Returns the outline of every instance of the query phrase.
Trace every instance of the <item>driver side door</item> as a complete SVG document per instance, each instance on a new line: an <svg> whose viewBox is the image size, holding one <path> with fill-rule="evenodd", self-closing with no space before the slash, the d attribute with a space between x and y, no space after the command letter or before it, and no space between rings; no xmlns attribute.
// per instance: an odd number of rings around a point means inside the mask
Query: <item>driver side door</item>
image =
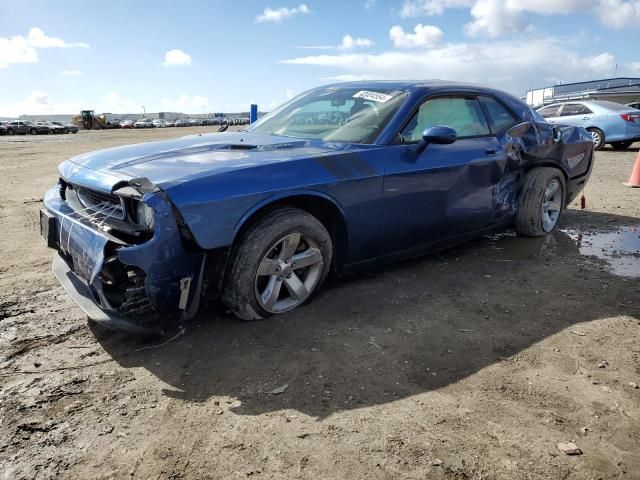
<svg viewBox="0 0 640 480"><path fill-rule="evenodd" d="M499 140L492 134L479 99L475 96L451 95L426 99L405 125L398 136L398 145L392 146L392 153L387 158L383 192L383 218L382 227L383 249L388 254L447 240L490 226L495 209L495 187L503 176L506 164L506 155ZM421 141L424 128L437 125L444 125L454 128L457 133L457 140L451 144L430 144L419 154L416 146Z"/></svg>

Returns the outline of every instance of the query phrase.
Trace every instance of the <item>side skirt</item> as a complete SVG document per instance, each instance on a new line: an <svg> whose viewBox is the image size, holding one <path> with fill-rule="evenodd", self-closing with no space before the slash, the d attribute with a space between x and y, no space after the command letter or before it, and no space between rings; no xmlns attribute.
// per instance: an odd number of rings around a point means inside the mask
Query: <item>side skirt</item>
<svg viewBox="0 0 640 480"><path fill-rule="evenodd" d="M395 252L359 262L341 266L338 270L338 276L346 275L352 273L393 263L430 254L456 246L478 237L506 229L513 224L511 221L488 227L455 237L403 250L399 252Z"/></svg>

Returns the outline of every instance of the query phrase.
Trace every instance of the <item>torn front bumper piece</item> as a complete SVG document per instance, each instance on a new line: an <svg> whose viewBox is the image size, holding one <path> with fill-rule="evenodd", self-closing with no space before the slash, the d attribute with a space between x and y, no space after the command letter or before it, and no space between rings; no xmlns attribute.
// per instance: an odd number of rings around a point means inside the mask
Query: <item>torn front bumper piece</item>
<svg viewBox="0 0 640 480"><path fill-rule="evenodd" d="M78 215L61 197L59 187L46 192L41 219L41 230L47 244L58 251L53 263L53 273L78 306L95 322L110 328L135 333L162 333L177 326L177 322L191 318L198 310L205 256L201 253L190 253L186 251L170 204L162 192L144 195L143 199L154 211L154 232L149 239L138 244L128 243L110 233L95 217Z"/></svg>

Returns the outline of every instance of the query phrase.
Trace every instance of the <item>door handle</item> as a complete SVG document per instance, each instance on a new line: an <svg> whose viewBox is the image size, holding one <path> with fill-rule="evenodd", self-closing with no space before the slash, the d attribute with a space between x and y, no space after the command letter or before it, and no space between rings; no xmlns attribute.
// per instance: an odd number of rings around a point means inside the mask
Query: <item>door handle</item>
<svg viewBox="0 0 640 480"><path fill-rule="evenodd" d="M496 148L492 147L486 147L485 150L486 154L489 155L495 155L497 152Z"/></svg>

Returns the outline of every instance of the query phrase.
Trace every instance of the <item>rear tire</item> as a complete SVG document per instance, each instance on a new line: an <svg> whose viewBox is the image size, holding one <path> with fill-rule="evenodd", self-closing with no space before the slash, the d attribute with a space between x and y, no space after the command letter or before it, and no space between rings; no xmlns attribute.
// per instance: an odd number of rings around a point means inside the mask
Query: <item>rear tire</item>
<svg viewBox="0 0 640 480"><path fill-rule="evenodd" d="M564 176L559 169L548 167L531 169L527 174L524 186L518 198L518 210L516 216L515 229L518 234L532 237L543 236L552 232L556 229L563 211L566 195L566 186Z"/></svg>
<svg viewBox="0 0 640 480"><path fill-rule="evenodd" d="M611 145L614 150L619 151L625 150L629 148L633 143L633 141L622 141L620 142L612 142Z"/></svg>
<svg viewBox="0 0 640 480"><path fill-rule="evenodd" d="M33 129L30 129L29 133L32 135L37 135L37 130L35 128L31 128Z"/></svg>
<svg viewBox="0 0 640 480"><path fill-rule="evenodd" d="M321 222L306 211L290 207L285 207L272 212L260 219L244 233L232 251L228 264L226 276L222 290L222 300L237 317L244 320L259 320L274 314L284 313L294 309L308 301L324 282L332 264L333 248L331 237Z"/></svg>
<svg viewBox="0 0 640 480"><path fill-rule="evenodd" d="M603 131L595 127L591 127L586 129L591 134L594 146L594 150L600 150L604 147L605 143L605 135Z"/></svg>
<svg viewBox="0 0 640 480"><path fill-rule="evenodd" d="M15 135L15 131L12 129L8 129L7 131L7 135Z"/></svg>

